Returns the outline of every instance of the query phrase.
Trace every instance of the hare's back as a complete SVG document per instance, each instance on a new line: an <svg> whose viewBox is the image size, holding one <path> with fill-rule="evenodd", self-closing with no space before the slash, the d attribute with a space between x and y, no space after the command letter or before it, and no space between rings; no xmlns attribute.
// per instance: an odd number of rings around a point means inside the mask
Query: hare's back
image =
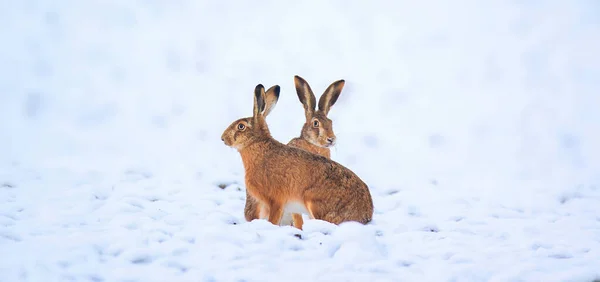
<svg viewBox="0 0 600 282"><path fill-rule="evenodd" d="M280 161L293 163L297 165L311 166L316 167L326 166L330 160L327 158L321 155L313 153L309 150L302 148L302 141L296 141L293 146L289 145L278 144L277 149L270 152L270 158L276 159Z"/></svg>
<svg viewBox="0 0 600 282"><path fill-rule="evenodd" d="M299 148L283 145L272 151L267 158L269 159L268 165L274 171L285 171L286 175L295 176L306 176L306 178L311 180L311 186L314 185L321 187L328 187L325 189L344 190L350 189L353 190L361 190L366 191L368 187L354 172L339 163L321 155L314 154Z"/></svg>

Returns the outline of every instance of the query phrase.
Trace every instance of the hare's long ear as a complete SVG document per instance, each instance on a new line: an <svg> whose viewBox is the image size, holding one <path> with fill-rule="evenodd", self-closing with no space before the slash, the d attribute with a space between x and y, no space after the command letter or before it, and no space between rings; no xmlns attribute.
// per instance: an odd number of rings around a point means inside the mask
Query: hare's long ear
<svg viewBox="0 0 600 282"><path fill-rule="evenodd" d="M274 85L265 92L265 105L266 103L265 109L263 115L265 118L270 113L277 103L279 97L280 91L280 86L276 85Z"/></svg>
<svg viewBox="0 0 600 282"><path fill-rule="evenodd" d="M307 121L311 119L314 113L316 105L316 99L308 83L304 79L297 75L293 77L294 79L295 86L299 100L303 104Z"/></svg>
<svg viewBox="0 0 600 282"><path fill-rule="evenodd" d="M318 105L320 110L326 115L327 115L330 109L336 102L345 84L345 80L342 79L334 82L328 87L322 95L319 100L319 104Z"/></svg>
<svg viewBox="0 0 600 282"><path fill-rule="evenodd" d="M254 94L254 98L253 117L254 119L258 118L264 112L265 108L265 98L264 100L265 94L264 87L262 84L258 84L255 88Z"/></svg>

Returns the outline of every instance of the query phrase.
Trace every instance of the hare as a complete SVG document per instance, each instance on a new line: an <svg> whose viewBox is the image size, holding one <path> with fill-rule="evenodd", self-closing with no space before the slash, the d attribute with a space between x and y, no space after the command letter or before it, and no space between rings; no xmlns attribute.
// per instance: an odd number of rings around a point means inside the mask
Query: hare
<svg viewBox="0 0 600 282"><path fill-rule="evenodd" d="M330 147L334 146L336 138L332 126L332 122L327 116L331 107L335 104L345 84L345 80L338 80L329 85L319 99L318 110L315 109L316 105L316 98L308 83L301 77L297 75L293 78L298 97L304 108L306 120L302 128L300 136L292 139L288 143L289 146L300 148L315 154L330 158ZM261 214L261 210L258 202L247 193L246 198L246 203L244 211L245 217L248 221L258 218L264 218L265 214ZM294 226L298 227L303 225L303 220L301 214L293 213L292 215ZM282 224L288 225L292 222L287 212L282 220ZM272 92L266 91L266 97L271 97Z"/></svg>
<svg viewBox="0 0 600 282"><path fill-rule="evenodd" d="M280 87L276 85L269 89L271 95L267 95L262 84L255 86L253 116L236 120L223 132L221 138L225 145L237 149L241 156L245 171L245 184L248 192L260 205L261 213L267 216L269 222L276 225L280 224L284 211L294 209L307 213L311 218L323 220L336 224L347 221L354 221L366 224L372 220L373 212L373 202L368 186L352 171L340 164L326 157L311 153L305 150L283 144L272 138L265 119L275 106L279 97Z"/></svg>
<svg viewBox="0 0 600 282"><path fill-rule="evenodd" d="M288 145L304 149L310 152L330 158L330 147L335 146L336 137L333 131L332 122L327 116L331 107L335 104L345 84L345 80L339 80L332 83L324 92L319 99L318 110L315 109L316 105L316 99L308 83L302 78L296 75L294 78L295 86L298 97L304 108L306 120L302 128L301 135L291 140Z"/></svg>

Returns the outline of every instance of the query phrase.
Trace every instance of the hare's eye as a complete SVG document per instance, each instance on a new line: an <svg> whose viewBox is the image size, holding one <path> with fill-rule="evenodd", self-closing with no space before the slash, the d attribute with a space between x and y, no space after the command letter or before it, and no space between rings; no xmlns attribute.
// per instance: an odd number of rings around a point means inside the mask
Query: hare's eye
<svg viewBox="0 0 600 282"><path fill-rule="evenodd" d="M244 124L240 123L241 124L238 124L237 128L239 129L237 130L241 130L240 131L245 129L246 126Z"/></svg>
<svg viewBox="0 0 600 282"><path fill-rule="evenodd" d="M314 120L313 123L313 127L319 127L319 121L318 120Z"/></svg>

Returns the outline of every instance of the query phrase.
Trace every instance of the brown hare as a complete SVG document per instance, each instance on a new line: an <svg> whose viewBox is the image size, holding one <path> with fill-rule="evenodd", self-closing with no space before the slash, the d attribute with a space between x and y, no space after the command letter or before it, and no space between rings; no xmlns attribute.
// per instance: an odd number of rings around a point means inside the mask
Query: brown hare
<svg viewBox="0 0 600 282"><path fill-rule="evenodd" d="M320 97L317 110L316 98L309 84L301 77L297 75L293 78L298 97L304 108L306 120L302 128L300 136L292 139L288 145L306 150L312 153L324 156L330 159L330 149L335 143L336 137L333 131L332 122L327 116L331 107L335 104L345 84L345 80L339 80L332 83L328 87ZM262 214L258 202L246 193L246 203L244 211L246 220L250 221L257 218L263 218L267 215ZM298 227L303 225L302 215L294 212L292 215L294 226ZM282 220L282 224L289 225L291 220L286 212ZM266 91L267 99L273 95L271 91Z"/></svg>
<svg viewBox="0 0 600 282"><path fill-rule="evenodd" d="M330 158L330 147L334 146L336 138L332 126L332 122L327 116L331 107L335 104L345 84L345 80L339 80L332 83L324 92L319 99L318 110L315 109L316 105L316 98L308 83L302 77L296 76L294 78L295 86L298 97L304 108L306 120L302 128L301 135L291 140L288 145L304 149L310 152Z"/></svg>
<svg viewBox="0 0 600 282"><path fill-rule="evenodd" d="M373 201L367 185L353 172L339 163L322 156L294 147L283 144L271 137L265 118L275 106L279 96L280 88L276 85L269 89L270 95L266 94L263 86L260 84L255 87L253 116L236 120L224 131L221 137L225 144L238 150L241 156L245 171L245 183L248 194L259 203L261 211L272 224L279 225L285 210L300 210L308 214L311 218L323 220L336 224L347 221L354 221L366 224L372 220L373 212Z"/></svg>

